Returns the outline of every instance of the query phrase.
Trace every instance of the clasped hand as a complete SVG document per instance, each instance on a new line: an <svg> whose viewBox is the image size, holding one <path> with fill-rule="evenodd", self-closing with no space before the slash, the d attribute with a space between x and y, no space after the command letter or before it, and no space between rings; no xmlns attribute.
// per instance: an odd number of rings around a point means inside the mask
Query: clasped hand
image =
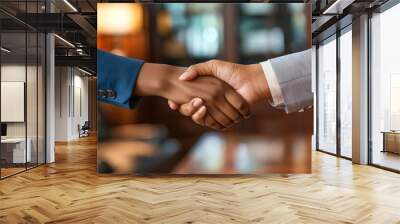
<svg viewBox="0 0 400 224"><path fill-rule="evenodd" d="M139 76L137 83L136 93L139 95L157 95L167 99L171 109L178 110L183 116L190 116L195 123L209 127L218 130L223 130L230 127L234 124L250 116L250 105L262 99L266 99L269 94L267 82L260 65L259 64L247 65L243 65L217 60L212 60L206 62L193 65L188 68L176 67L168 65L164 65L147 63L143 64L142 71L148 75Z"/></svg>

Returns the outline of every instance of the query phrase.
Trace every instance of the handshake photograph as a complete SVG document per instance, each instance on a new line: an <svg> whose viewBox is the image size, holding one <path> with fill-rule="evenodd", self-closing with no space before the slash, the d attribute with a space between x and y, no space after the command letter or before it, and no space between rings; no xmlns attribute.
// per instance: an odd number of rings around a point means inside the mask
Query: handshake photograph
<svg viewBox="0 0 400 224"><path fill-rule="evenodd" d="M256 174L279 173L311 173L311 157L310 148L312 140L313 118L313 103L311 64L311 8L310 4L288 3L225 3L98 3L97 57L98 142L98 173L147 174Z"/></svg>
<svg viewBox="0 0 400 224"><path fill-rule="evenodd" d="M351 224L400 224L400 28L400 0L195 0L0 0L0 224L98 224L262 224Z"/></svg>

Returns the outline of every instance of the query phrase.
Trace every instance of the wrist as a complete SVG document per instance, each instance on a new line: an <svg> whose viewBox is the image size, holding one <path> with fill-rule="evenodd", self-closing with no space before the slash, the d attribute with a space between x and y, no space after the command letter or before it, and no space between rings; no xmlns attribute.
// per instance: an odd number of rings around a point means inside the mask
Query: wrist
<svg viewBox="0 0 400 224"><path fill-rule="evenodd" d="M141 96L159 96L163 97L168 88L170 84L169 80L169 74L176 67L162 64L144 63L139 73L134 94Z"/></svg>
<svg viewBox="0 0 400 224"><path fill-rule="evenodd" d="M256 101L269 100L270 100L271 96L267 79L262 67L259 63L254 64L248 65L248 74L252 74L251 77L251 81L254 85L254 89L256 97Z"/></svg>

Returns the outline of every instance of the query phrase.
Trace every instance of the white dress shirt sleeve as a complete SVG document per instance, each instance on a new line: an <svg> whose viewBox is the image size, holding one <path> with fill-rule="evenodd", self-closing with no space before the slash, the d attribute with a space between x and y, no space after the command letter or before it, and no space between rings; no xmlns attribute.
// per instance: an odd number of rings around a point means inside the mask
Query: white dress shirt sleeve
<svg viewBox="0 0 400 224"><path fill-rule="evenodd" d="M267 82L269 86L270 94L271 92L272 102L270 104L275 107L282 107L284 106L284 102L280 86L275 73L273 69L269 60L267 61L261 62L260 64L266 77Z"/></svg>

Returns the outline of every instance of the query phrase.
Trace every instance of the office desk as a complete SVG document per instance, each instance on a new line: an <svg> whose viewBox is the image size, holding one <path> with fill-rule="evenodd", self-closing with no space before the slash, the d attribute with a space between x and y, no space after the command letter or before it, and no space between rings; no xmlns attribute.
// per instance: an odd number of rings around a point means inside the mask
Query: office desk
<svg viewBox="0 0 400 224"><path fill-rule="evenodd" d="M255 174L278 173L303 173L311 171L311 143L304 138L299 138L295 136L289 136L285 138L267 138L262 136L253 135L231 134L209 133L202 136L190 151L186 157L176 168L172 173L183 174Z"/></svg>
<svg viewBox="0 0 400 224"><path fill-rule="evenodd" d="M381 132L383 135L383 148L382 152L390 152L398 154L400 154L400 132L398 131L385 131Z"/></svg>
<svg viewBox="0 0 400 224"><path fill-rule="evenodd" d="M1 152L2 159L4 159L6 164L7 163L15 163L13 164L20 163L31 162L31 148L32 142L30 138L24 139L26 138L7 138L5 139L1 139L1 146L2 154ZM27 145L26 149L26 153L25 150L25 145ZM28 144L25 143L27 142Z"/></svg>

